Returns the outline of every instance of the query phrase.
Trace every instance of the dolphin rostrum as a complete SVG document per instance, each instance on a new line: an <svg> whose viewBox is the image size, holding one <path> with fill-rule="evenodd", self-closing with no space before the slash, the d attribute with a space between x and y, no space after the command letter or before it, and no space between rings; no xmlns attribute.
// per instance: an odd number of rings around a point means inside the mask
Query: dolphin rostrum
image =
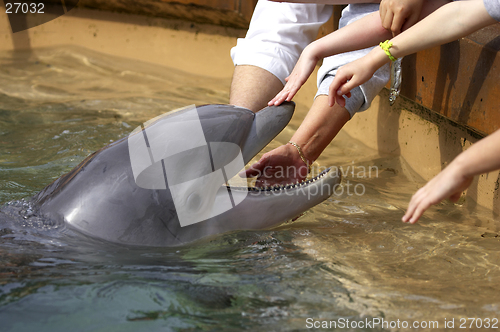
<svg viewBox="0 0 500 332"><path fill-rule="evenodd" d="M340 182L338 171L327 170L307 181L290 185L260 188L233 185L229 180L285 127L293 115L294 103L285 103L279 106L268 107L256 113L244 108L228 105L208 105L188 108L161 116L150 121L127 137L113 143L92 154L71 171L53 182L32 198L30 204L37 214L58 222L63 222L82 233L112 242L130 245L159 246L172 246L181 245L207 236L234 230L266 229L291 219L328 198Z"/></svg>

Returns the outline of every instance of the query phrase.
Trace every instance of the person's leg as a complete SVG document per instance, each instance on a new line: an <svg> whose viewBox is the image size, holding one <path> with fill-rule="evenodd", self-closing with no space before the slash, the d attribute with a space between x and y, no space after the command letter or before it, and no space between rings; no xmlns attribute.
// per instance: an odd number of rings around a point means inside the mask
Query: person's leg
<svg viewBox="0 0 500 332"><path fill-rule="evenodd" d="M268 101L272 99L283 87L282 82L274 75L268 71L259 67L251 65L236 65L234 71L231 86L229 103L232 105L241 106L256 112L267 106Z"/></svg>

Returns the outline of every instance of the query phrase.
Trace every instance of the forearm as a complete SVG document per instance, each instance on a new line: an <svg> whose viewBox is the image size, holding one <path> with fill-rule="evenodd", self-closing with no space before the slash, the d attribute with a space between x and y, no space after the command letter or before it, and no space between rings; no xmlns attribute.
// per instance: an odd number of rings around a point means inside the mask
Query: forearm
<svg viewBox="0 0 500 332"><path fill-rule="evenodd" d="M409 29L400 34L391 40L392 44L390 52L394 57L399 58L428 48L446 43L469 34L479 29L497 22L487 13L482 0L472 0L470 1L458 1L446 4ZM386 63L390 62L389 58L381 48L377 47L370 52L363 61L364 67L369 73L373 73ZM436 33L436 27L439 27L439 33Z"/></svg>
<svg viewBox="0 0 500 332"><path fill-rule="evenodd" d="M425 49L450 42L496 22L488 13L485 8L482 0L472 0L470 1L457 1L449 3L441 7L411 28L402 33L391 40L393 44L391 51L392 55L398 58ZM435 32L438 27L439 29L438 33Z"/></svg>
<svg viewBox="0 0 500 332"><path fill-rule="evenodd" d="M459 173L466 177L470 177L500 169L500 130L497 131L473 145L461 154L451 163L449 167L455 167Z"/></svg>
<svg viewBox="0 0 500 332"><path fill-rule="evenodd" d="M350 118L349 112L344 108L337 105L328 108L326 95L319 95L314 101L313 105L303 121L291 139L291 140L300 145L306 158L311 162L317 159L323 151L330 143L340 130Z"/></svg>
<svg viewBox="0 0 500 332"><path fill-rule="evenodd" d="M314 57L318 60L330 56L342 53L370 47L376 45L381 41L388 39L393 35L382 27L379 12L374 12L340 29L335 31L324 37L319 39L312 43L306 48L310 52L310 56Z"/></svg>

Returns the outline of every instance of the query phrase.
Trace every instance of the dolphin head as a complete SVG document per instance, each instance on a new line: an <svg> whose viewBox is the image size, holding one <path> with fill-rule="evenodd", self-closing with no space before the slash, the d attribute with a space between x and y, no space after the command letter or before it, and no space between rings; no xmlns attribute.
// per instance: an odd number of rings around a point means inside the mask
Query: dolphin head
<svg viewBox="0 0 500 332"><path fill-rule="evenodd" d="M255 114L247 109L229 105L207 105L199 107L190 107L169 113L151 120L135 130L128 137L107 146L88 157L80 165L45 188L31 200L39 212L49 218L64 222L86 234L113 242L133 245L172 246L184 244L206 236L239 229L258 229L272 227L296 216L330 196L334 187L341 179L331 171L324 172L317 177L304 182L281 187L265 188L240 187L232 185L230 179L235 175L286 126L293 114L294 103L286 103L279 106L268 107Z"/></svg>

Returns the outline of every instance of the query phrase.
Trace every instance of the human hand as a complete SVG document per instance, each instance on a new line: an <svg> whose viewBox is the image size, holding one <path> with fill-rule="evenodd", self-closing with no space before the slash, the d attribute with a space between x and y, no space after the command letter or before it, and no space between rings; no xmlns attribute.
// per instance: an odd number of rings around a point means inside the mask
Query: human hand
<svg viewBox="0 0 500 332"><path fill-rule="evenodd" d="M258 162L253 164L250 168L241 172L239 176L254 177L258 177L254 186L261 187L279 185L285 185L302 181L307 177L308 171L307 167L300 157L295 147L289 144L286 144L264 154Z"/></svg>
<svg viewBox="0 0 500 332"><path fill-rule="evenodd" d="M452 202L457 202L463 191L469 187L473 179L473 176L464 176L453 163L452 163L435 177L429 181L426 185L418 190L413 196L410 202L406 213L402 218L402 222L408 222L412 224L416 223L425 211L432 205L437 204L448 197Z"/></svg>
<svg viewBox="0 0 500 332"><path fill-rule="evenodd" d="M330 85L328 98L329 106L332 108L336 101L340 106L345 107L346 102L343 96L349 97L351 96L350 91L354 88L368 81L374 74L375 70L369 69L370 68L367 64L367 56L364 57L347 64L338 69L334 79Z"/></svg>
<svg viewBox="0 0 500 332"><path fill-rule="evenodd" d="M275 105L275 106L279 105L284 101L291 101L297 92L301 87L307 80L312 73L318 61L319 60L312 55L309 48L307 46L302 53L291 74L285 79L287 83L283 89L267 104L270 106Z"/></svg>
<svg viewBox="0 0 500 332"><path fill-rule="evenodd" d="M380 3L380 9L379 9L382 25L386 29L392 31L393 36L397 35L402 31L417 23L422 9L424 0L382 0Z"/></svg>

